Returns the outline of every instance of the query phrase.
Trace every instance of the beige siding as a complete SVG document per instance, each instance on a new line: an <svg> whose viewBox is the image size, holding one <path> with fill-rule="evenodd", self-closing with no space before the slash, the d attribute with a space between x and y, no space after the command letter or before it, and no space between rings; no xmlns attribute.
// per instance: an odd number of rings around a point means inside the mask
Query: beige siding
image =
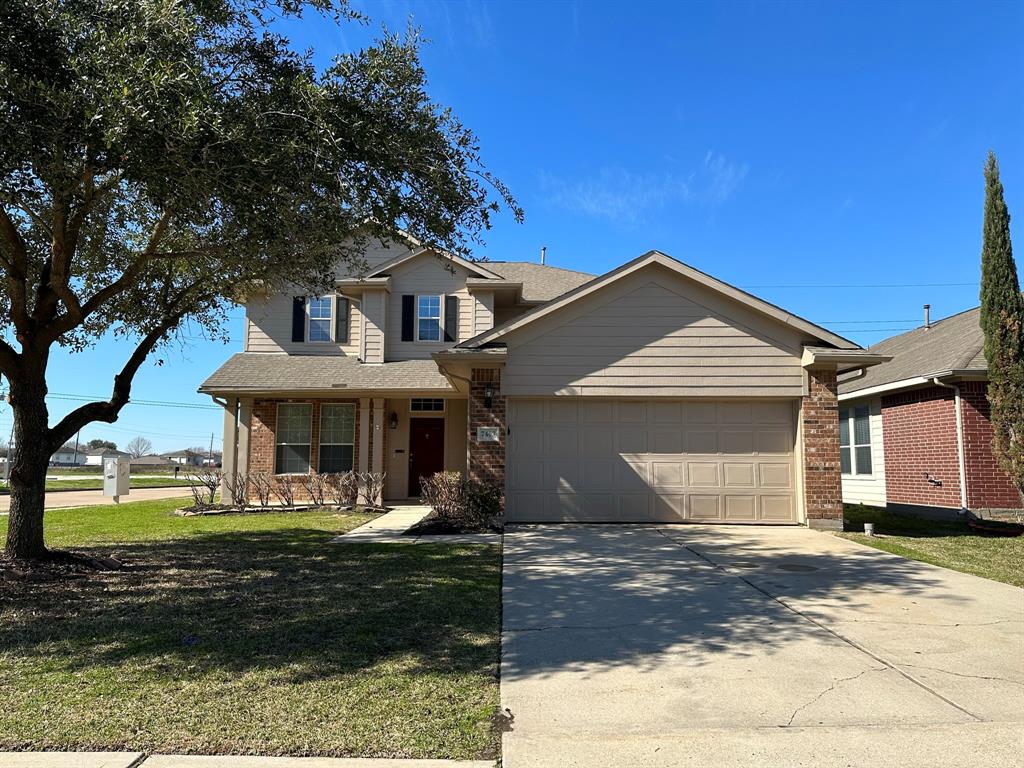
<svg viewBox="0 0 1024 768"><path fill-rule="evenodd" d="M880 397L866 401L870 409L870 422L872 471L872 475L842 475L843 502L850 504L861 504L878 507L886 507L886 499L883 432ZM840 402L840 408L843 409L865 404L864 400Z"/></svg>
<svg viewBox="0 0 1024 768"><path fill-rule="evenodd" d="M296 343L291 341L292 309L292 294L281 294L270 297L255 297L246 303L245 352L266 352L315 355L320 354L328 355L337 354L357 356L359 352L360 330L361 322L358 302L350 301L350 327L349 342L344 345L308 342Z"/></svg>
<svg viewBox="0 0 1024 768"><path fill-rule="evenodd" d="M506 395L665 396L701 396L794 397L803 393L803 372L800 362L802 337L798 332L664 269L648 270L613 285L561 311L515 331L505 337L510 349L501 388Z"/></svg>
<svg viewBox="0 0 1024 768"><path fill-rule="evenodd" d="M533 306L496 306L494 312L494 325L497 326L518 317L531 310Z"/></svg>
<svg viewBox="0 0 1024 768"><path fill-rule="evenodd" d="M388 296L384 290L364 291L362 302L363 363L384 363L386 323Z"/></svg>
<svg viewBox="0 0 1024 768"><path fill-rule="evenodd" d="M453 266L454 273L431 254L424 255L405 263L393 270L390 306L388 314L386 354L387 361L430 358L431 353L451 347L453 342L404 342L401 338L402 295L456 295L459 300L459 340L471 338L472 334L464 335L473 327L474 317L471 297L465 286L467 271L460 266ZM442 298L442 314L444 311L444 302Z"/></svg>
<svg viewBox="0 0 1024 768"><path fill-rule="evenodd" d="M476 291L472 294L473 322L467 335L460 333L460 341L464 340L485 332L494 327L494 293L490 291Z"/></svg>
<svg viewBox="0 0 1024 768"><path fill-rule="evenodd" d="M404 244L388 243L382 244L377 240L371 239L366 245L362 258L362 263L353 265L339 264L336 273L338 278L357 276L363 273L371 271L377 267L409 253L411 248Z"/></svg>

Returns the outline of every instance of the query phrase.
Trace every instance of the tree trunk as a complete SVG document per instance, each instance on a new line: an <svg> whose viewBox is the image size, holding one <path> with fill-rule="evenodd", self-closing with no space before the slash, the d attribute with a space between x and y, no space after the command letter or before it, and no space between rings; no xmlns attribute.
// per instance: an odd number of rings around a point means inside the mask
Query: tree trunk
<svg viewBox="0 0 1024 768"><path fill-rule="evenodd" d="M45 400L46 392L45 378L41 376L30 379L11 380L11 404L14 418L13 451L9 452L11 501L5 554L11 558L38 559L46 556L43 527L46 474L51 454L48 427L48 412Z"/></svg>

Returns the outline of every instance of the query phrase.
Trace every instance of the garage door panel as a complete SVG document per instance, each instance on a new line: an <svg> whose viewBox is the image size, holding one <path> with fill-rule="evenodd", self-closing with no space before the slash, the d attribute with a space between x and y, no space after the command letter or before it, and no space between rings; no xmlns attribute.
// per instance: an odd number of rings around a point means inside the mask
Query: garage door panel
<svg viewBox="0 0 1024 768"><path fill-rule="evenodd" d="M536 401L509 399L508 507L510 520L608 522L683 521L737 523L793 523L797 517L793 455L796 413L792 402L652 400L644 401L604 400L570 397Z"/></svg>
<svg viewBox="0 0 1024 768"><path fill-rule="evenodd" d="M738 495L728 494L723 496L724 520L731 522L751 522L756 521L757 517L756 513L757 497L753 495Z"/></svg>
<svg viewBox="0 0 1024 768"><path fill-rule="evenodd" d="M755 466L749 462L725 462L723 465L723 474L724 480L723 485L728 488L754 488L756 484L755 481Z"/></svg>

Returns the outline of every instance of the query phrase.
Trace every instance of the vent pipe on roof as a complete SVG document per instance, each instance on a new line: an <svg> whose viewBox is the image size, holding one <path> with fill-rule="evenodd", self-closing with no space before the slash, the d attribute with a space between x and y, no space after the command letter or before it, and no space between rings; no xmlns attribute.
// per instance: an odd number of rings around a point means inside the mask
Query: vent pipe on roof
<svg viewBox="0 0 1024 768"><path fill-rule="evenodd" d="M546 246L542 246L540 256L540 264L544 266L546 259Z"/></svg>
<svg viewBox="0 0 1024 768"><path fill-rule="evenodd" d="M930 329L930 304L924 304L923 308L924 310L924 329Z"/></svg>

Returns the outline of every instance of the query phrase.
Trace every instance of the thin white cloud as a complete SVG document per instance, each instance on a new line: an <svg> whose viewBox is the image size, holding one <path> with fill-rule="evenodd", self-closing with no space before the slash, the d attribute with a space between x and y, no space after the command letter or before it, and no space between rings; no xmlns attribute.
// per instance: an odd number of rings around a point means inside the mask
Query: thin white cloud
<svg viewBox="0 0 1024 768"><path fill-rule="evenodd" d="M540 188L549 204L589 216L630 224L644 220L647 216L667 207L680 204L719 205L733 197L742 186L749 171L749 165L732 161L710 149L697 169L685 174L669 171L660 173L636 172L620 167L602 167L589 177L571 180L546 172L540 173Z"/></svg>

